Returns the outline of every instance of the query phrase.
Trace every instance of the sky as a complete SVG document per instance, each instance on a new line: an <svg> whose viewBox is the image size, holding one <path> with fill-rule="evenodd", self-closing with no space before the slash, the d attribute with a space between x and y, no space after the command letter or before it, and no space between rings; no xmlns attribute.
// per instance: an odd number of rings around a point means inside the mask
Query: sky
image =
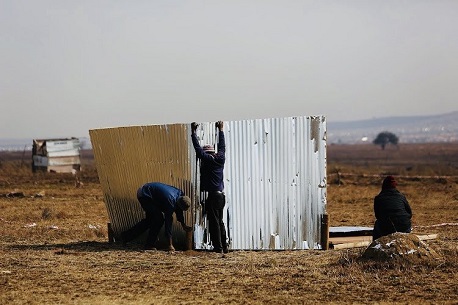
<svg viewBox="0 0 458 305"><path fill-rule="evenodd" d="M138 125L164 124L281 117L324 115L327 121L349 121L394 116L441 114L458 110L458 1L423 0L319 1L222 0L218 1L166 0L162 1L70 0L0 0L0 138L88 137L90 129Z"/></svg>

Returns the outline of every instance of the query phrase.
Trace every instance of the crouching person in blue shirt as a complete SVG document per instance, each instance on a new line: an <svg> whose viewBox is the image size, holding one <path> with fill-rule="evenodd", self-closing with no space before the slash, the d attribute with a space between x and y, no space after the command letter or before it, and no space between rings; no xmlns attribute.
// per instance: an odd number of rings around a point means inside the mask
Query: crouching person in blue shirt
<svg viewBox="0 0 458 305"><path fill-rule="evenodd" d="M183 230L187 231L191 231L192 227L186 226L183 213L189 209L191 202L190 198L184 195L183 191L173 186L157 182L151 182L145 184L137 190L137 198L143 210L145 211L146 217L131 228L121 233L121 238L123 243L129 242L140 235L148 229L149 231L144 248L146 250L155 250L159 232L165 222L165 234L169 243L168 248L169 251L174 251L175 249L172 243L172 231L173 213L175 213L177 221L181 223Z"/></svg>

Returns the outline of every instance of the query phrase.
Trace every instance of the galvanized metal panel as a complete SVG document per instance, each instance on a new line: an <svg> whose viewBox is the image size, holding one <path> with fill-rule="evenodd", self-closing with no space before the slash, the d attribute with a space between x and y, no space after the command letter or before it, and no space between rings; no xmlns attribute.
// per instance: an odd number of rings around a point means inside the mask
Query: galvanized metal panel
<svg viewBox="0 0 458 305"><path fill-rule="evenodd" d="M41 168L47 171L62 172L73 172L76 167L80 165L80 161L79 156L65 157L49 158L41 156L35 155L34 154L33 159L34 166L37 168Z"/></svg>
<svg viewBox="0 0 458 305"><path fill-rule="evenodd" d="M231 249L297 249L320 248L320 220L326 205L326 132L325 117L303 117L264 119L225 122L226 144L225 188L227 203L225 210L227 231L230 235ZM210 143L216 134L212 124L204 125L201 130L201 144ZM203 234L197 234L195 243L197 248L208 248L207 240L201 241Z"/></svg>
<svg viewBox="0 0 458 305"><path fill-rule="evenodd" d="M158 181L176 186L184 191L188 196L193 197L191 175L188 156L187 129L186 125L169 125L138 126L89 130L100 182L104 193L106 207L115 235L129 228L145 216L136 198L136 190L145 183L153 181ZM184 234L181 229L175 223L172 229L175 242L183 242ZM185 216L185 220L190 223L191 210Z"/></svg>
<svg viewBox="0 0 458 305"><path fill-rule="evenodd" d="M324 116L312 117L276 118L225 122L226 147L225 188L227 203L223 212L231 249L297 249L320 248L320 217L325 212L326 200L326 124ZM189 124L138 126L91 130L90 134L100 180L104 193L109 216L116 234L127 228L143 217L143 213L135 197L136 189L145 182L159 181L181 187L193 200L192 208L186 216L187 222L194 223L194 248L199 249L210 248L207 226L200 202L204 200L205 194L199 192L199 164L196 160L190 137ZM201 144L215 143L217 131L213 122L201 123L197 131ZM175 241L183 242L184 236L177 225L173 229Z"/></svg>
<svg viewBox="0 0 458 305"><path fill-rule="evenodd" d="M48 160L48 165L50 166L69 165L80 165L80 161L79 154L78 156L74 156L56 157L49 157Z"/></svg>
<svg viewBox="0 0 458 305"><path fill-rule="evenodd" d="M45 169L49 172L62 173L72 173L76 172L76 169L74 167L74 165L50 165Z"/></svg>
<svg viewBox="0 0 458 305"><path fill-rule="evenodd" d="M47 156L50 157L67 157L76 156L79 158L80 153L80 149L78 148L76 149L63 150L55 151L48 151Z"/></svg>
<svg viewBox="0 0 458 305"><path fill-rule="evenodd" d="M75 138L71 139L60 139L53 140L55 139L46 140L46 147L49 154L49 152L62 151L67 151L77 149L79 150L80 146L80 144L79 139Z"/></svg>

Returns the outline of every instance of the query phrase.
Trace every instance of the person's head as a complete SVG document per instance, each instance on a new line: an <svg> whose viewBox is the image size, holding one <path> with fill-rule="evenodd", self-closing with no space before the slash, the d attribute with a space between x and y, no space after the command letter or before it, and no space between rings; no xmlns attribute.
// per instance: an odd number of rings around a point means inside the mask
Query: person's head
<svg viewBox="0 0 458 305"><path fill-rule="evenodd" d="M181 210L186 211L188 210L191 204L191 199L187 196L180 196L177 201L177 205Z"/></svg>
<svg viewBox="0 0 458 305"><path fill-rule="evenodd" d="M383 181L382 186L382 190L389 189L395 189L397 185L397 183L393 176L389 175Z"/></svg>
<svg viewBox="0 0 458 305"><path fill-rule="evenodd" d="M211 153L209 154L215 153L215 150L213 145L207 144L203 146L203 151L207 153Z"/></svg>

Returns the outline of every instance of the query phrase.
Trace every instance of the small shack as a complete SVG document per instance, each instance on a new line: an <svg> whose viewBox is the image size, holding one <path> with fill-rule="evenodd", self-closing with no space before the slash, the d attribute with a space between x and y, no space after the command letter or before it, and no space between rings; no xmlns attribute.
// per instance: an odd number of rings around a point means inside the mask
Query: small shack
<svg viewBox="0 0 458 305"><path fill-rule="evenodd" d="M41 171L63 173L73 173L81 170L80 149L80 142L78 138L73 137L71 138L47 139L34 139L32 147L32 172Z"/></svg>

